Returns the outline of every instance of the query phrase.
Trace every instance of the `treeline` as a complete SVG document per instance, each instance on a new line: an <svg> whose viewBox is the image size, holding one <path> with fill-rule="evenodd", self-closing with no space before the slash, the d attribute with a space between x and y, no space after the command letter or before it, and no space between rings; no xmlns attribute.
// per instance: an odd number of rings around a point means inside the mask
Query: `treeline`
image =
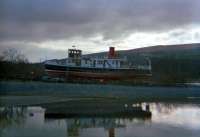
<svg viewBox="0 0 200 137"><path fill-rule="evenodd" d="M8 49L3 51L0 56L0 80L40 80L42 76L44 73L43 65L40 63L29 63L28 59L27 58L24 54L20 52L16 49L12 48L13 49Z"/></svg>
<svg viewBox="0 0 200 137"><path fill-rule="evenodd" d="M44 73L44 69L42 64L40 63L29 63L21 62L17 63L6 61L0 61L0 69L1 67L0 75L0 79L3 80L40 80Z"/></svg>

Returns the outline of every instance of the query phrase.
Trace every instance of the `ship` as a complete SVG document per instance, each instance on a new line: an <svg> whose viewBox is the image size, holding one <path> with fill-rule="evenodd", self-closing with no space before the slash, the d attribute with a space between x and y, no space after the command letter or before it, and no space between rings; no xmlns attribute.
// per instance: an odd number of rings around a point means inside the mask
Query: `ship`
<svg viewBox="0 0 200 137"><path fill-rule="evenodd" d="M132 80L140 78L148 78L152 76L151 69L151 63L150 59L147 59L148 64L142 65L133 65L133 63L129 61L126 57L118 57L115 51L115 47L110 47L108 53L106 57L93 57L82 55L82 50L74 48L68 49L68 58L60 60L55 59L53 60L49 60L44 63L45 69L45 71L48 77L55 78L70 79L72 80L77 79L98 80L102 81L111 80Z"/></svg>

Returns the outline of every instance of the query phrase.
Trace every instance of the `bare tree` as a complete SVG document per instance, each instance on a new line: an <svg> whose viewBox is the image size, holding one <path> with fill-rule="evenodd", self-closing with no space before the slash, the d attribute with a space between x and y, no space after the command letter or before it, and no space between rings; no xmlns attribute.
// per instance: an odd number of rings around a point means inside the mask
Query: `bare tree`
<svg viewBox="0 0 200 137"><path fill-rule="evenodd" d="M0 55L0 61L3 61L4 59L3 55Z"/></svg>
<svg viewBox="0 0 200 137"><path fill-rule="evenodd" d="M4 51L3 52L2 60L7 61L14 63L28 63L28 60L24 54L18 52L16 49L12 48L13 49L8 49Z"/></svg>

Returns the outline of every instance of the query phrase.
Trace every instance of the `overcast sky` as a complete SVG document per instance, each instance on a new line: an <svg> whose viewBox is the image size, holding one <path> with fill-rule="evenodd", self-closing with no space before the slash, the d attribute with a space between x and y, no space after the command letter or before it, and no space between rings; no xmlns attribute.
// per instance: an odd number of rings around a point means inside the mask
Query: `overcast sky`
<svg viewBox="0 0 200 137"><path fill-rule="evenodd" d="M2 51L9 48L15 48L26 55L30 61L36 61L55 58L65 58L67 55L67 49L74 45L78 48L82 49L84 53L89 53L103 51L107 51L109 46L115 46L117 50L137 48L147 46L172 44L195 43L200 42L200 0L0 0L0 50Z"/></svg>

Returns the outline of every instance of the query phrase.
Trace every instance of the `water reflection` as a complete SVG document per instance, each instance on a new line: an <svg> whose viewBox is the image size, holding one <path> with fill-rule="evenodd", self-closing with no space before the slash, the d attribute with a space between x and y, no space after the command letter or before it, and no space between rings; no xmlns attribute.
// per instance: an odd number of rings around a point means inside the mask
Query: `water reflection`
<svg viewBox="0 0 200 137"><path fill-rule="evenodd" d="M152 117L145 118L137 117L85 117L64 118L58 119L50 119L45 117L46 109L41 107L4 107L0 108L0 125L1 135L6 137L11 136L18 136L22 137L33 136L44 136L55 137L59 136L64 137L110 137L126 136L128 137L135 136L164 136L197 136L200 129L200 104L182 104L150 103L148 108L152 113ZM142 105L147 106L144 102Z"/></svg>
<svg viewBox="0 0 200 137"><path fill-rule="evenodd" d="M190 105L192 104L171 104L153 103L149 106L151 106L151 110L153 114L152 117L152 121L155 123L162 123L169 124L175 126L181 126L187 128L196 129L200 129L200 104Z"/></svg>
<svg viewBox="0 0 200 137"><path fill-rule="evenodd" d="M3 107L1 108L0 109L0 127L3 128L8 126L9 125L18 125L23 124L23 123L25 119L25 109L27 108L21 107L16 108L14 107Z"/></svg>

